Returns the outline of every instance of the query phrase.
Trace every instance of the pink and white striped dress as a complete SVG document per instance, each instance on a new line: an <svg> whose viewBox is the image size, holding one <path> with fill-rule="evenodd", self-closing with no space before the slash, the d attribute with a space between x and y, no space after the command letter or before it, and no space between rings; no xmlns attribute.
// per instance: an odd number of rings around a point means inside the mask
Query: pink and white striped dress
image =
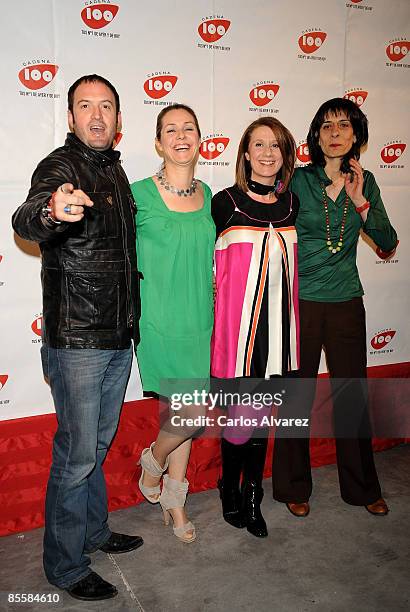
<svg viewBox="0 0 410 612"><path fill-rule="evenodd" d="M217 239L215 247L216 298L214 327L211 346L211 375L220 378L252 377L263 378L279 375L298 369L299 361L298 279L297 270L297 236L294 223L300 206L296 196L288 192L279 195L276 204L266 204L255 201L234 185L216 194L212 201L212 213L217 230Z"/></svg>

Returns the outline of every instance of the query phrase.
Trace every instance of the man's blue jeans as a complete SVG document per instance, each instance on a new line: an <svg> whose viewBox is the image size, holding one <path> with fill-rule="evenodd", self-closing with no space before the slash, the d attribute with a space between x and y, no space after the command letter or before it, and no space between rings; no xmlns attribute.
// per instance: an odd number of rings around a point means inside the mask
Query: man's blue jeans
<svg viewBox="0 0 410 612"><path fill-rule="evenodd" d="M132 348L121 350L79 349L53 349L44 345L41 350L44 374L49 381L54 401L58 424L53 446L53 458L46 498L44 550L44 569L49 582L61 588L67 588L90 573L88 552L96 550L108 540L111 534L107 522L108 517L106 488L102 465L117 428L132 361Z"/></svg>

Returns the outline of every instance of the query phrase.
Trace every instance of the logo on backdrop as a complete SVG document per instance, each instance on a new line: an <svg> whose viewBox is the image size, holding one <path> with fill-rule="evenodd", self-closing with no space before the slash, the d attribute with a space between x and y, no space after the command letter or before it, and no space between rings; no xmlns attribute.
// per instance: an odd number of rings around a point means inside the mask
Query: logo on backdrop
<svg viewBox="0 0 410 612"><path fill-rule="evenodd" d="M308 147L306 142L307 141L303 140L298 142L296 152L297 161L296 162L296 166L299 167L308 164L311 160Z"/></svg>
<svg viewBox="0 0 410 612"><path fill-rule="evenodd" d="M385 144L379 153L384 164L380 164L380 168L389 168L387 169L398 168L403 169L404 165L400 162L406 148L406 144L400 140L394 140ZM398 161L400 163L394 163Z"/></svg>
<svg viewBox="0 0 410 612"><path fill-rule="evenodd" d="M249 107L249 111L254 112L275 114L279 112L279 109L269 107L270 104L277 94L280 88L280 85L269 81L260 81L253 84L252 88L249 93L249 97L254 106Z"/></svg>
<svg viewBox="0 0 410 612"><path fill-rule="evenodd" d="M361 107L364 103L368 95L368 92L362 89L350 89L345 91L345 93L343 97L344 99L348 99L352 101L359 107Z"/></svg>
<svg viewBox="0 0 410 612"><path fill-rule="evenodd" d="M392 353L394 349L389 348L391 347L386 348L390 343L396 334L396 330L390 329L386 329L376 333L371 339L370 344L374 351L370 350L370 354L375 354Z"/></svg>
<svg viewBox="0 0 410 612"><path fill-rule="evenodd" d="M327 37L327 33L318 28L311 28L303 31L298 40L298 44L303 53L298 55L298 59L326 61L326 56L314 55L322 46L324 44Z"/></svg>
<svg viewBox="0 0 410 612"><path fill-rule="evenodd" d="M219 159L224 153L229 144L230 139L222 134L216 133L217 134L212 134L202 139L199 151L201 159L198 161L198 165L219 166L229 166L230 163Z"/></svg>
<svg viewBox="0 0 410 612"><path fill-rule="evenodd" d="M161 100L167 97L174 88L177 82L179 77L170 73L169 71L153 71L147 75L147 78L143 84L143 88L147 96L144 100L144 104L151 104L166 106L171 104L174 102L167 100Z"/></svg>
<svg viewBox="0 0 410 612"><path fill-rule="evenodd" d="M119 6L108 3L100 3L84 7L81 13L81 17L84 23L89 27L93 29L100 29L105 27L113 21L119 9Z"/></svg>
<svg viewBox="0 0 410 612"><path fill-rule="evenodd" d="M159 99L164 97L170 93L174 87L179 77L169 74L169 73L165 75L160 73L154 73L154 76L150 76L144 83L144 90L149 97L153 99Z"/></svg>
<svg viewBox="0 0 410 612"><path fill-rule="evenodd" d="M0 391L3 389L9 377L9 375L7 374L0 374ZM5 405L10 403L10 400L8 399L0 399L0 405Z"/></svg>
<svg viewBox="0 0 410 612"><path fill-rule="evenodd" d="M117 39L120 38L120 34L116 34L110 31L105 32L101 31L112 23L118 13L120 6L113 4L108 0L102 4L99 0L87 0L84 7L81 11L80 15L83 22L89 29L82 29L82 34L86 36L93 37Z"/></svg>
<svg viewBox="0 0 410 612"><path fill-rule="evenodd" d="M410 50L410 43L408 39L403 38L399 38L391 41L390 40L385 50L387 57L392 61L386 62L386 66L390 67L405 68L410 68L410 63L405 63L401 60L406 60Z"/></svg>
<svg viewBox="0 0 410 612"><path fill-rule="evenodd" d="M43 322L43 318L42 314L38 314L40 315L36 315L31 325L31 329L34 334L36 337L32 339L32 343L35 344L41 343L42 329Z"/></svg>
<svg viewBox="0 0 410 612"><path fill-rule="evenodd" d="M18 78L24 89L19 91L20 95L34 97L55 99L60 98L60 94L52 93L48 91L48 87L55 77L58 71L59 66L51 63L49 60L34 59L23 62L23 66L18 73ZM44 89L47 91L39 91Z"/></svg>
<svg viewBox="0 0 410 612"><path fill-rule="evenodd" d="M397 257L395 253L394 254L387 258L381 258L376 252L375 264L378 265L382 265L380 264L387 265L393 265L398 263L399 262L399 258Z"/></svg>
<svg viewBox="0 0 410 612"><path fill-rule="evenodd" d="M8 375L6 374L0 374L0 391L4 387L8 379Z"/></svg>
<svg viewBox="0 0 410 612"><path fill-rule="evenodd" d="M202 18L201 22L198 26L197 31L203 42L196 44L199 48L219 50L222 51L230 51L230 47L224 45L224 41L220 41L225 36L229 29L231 24L231 20L225 19L223 15L214 15L208 16Z"/></svg>
<svg viewBox="0 0 410 612"><path fill-rule="evenodd" d="M114 149L117 147L121 140L123 136L122 132L116 132L113 142L112 148Z"/></svg>
<svg viewBox="0 0 410 612"><path fill-rule="evenodd" d="M350 0L352 1L346 3L346 7L349 8L357 9L366 11L370 11L373 10L373 7L366 4L360 4L365 1L363 0Z"/></svg>

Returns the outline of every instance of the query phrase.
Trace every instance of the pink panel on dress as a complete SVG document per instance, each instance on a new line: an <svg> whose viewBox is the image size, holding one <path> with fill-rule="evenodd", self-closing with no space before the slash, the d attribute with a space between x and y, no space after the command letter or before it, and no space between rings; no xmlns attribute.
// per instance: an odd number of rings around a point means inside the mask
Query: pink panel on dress
<svg viewBox="0 0 410 612"><path fill-rule="evenodd" d="M238 243L229 245L226 249L215 251L217 296L215 306L215 313L214 330L211 345L211 372L213 376L224 378L231 378L235 376L238 343L242 313L253 247L252 243Z"/></svg>

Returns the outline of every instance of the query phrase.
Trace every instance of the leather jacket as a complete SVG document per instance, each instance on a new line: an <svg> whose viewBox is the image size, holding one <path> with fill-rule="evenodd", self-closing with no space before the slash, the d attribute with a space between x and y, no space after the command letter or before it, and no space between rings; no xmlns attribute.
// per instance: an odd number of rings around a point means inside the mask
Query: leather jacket
<svg viewBox="0 0 410 612"><path fill-rule="evenodd" d="M73 134L68 134L65 145L55 150L40 162L33 175L28 198L13 215L13 228L22 238L39 242L42 256L43 318L43 341L52 348L124 349L129 347L131 338L137 343L139 339L138 322L140 312L139 283L136 255L135 222L135 206L126 175L119 160L120 154L112 149L100 151L89 148ZM84 210L84 218L79 222L55 224L43 217L42 210L58 187L66 182L87 193L94 204Z"/></svg>

